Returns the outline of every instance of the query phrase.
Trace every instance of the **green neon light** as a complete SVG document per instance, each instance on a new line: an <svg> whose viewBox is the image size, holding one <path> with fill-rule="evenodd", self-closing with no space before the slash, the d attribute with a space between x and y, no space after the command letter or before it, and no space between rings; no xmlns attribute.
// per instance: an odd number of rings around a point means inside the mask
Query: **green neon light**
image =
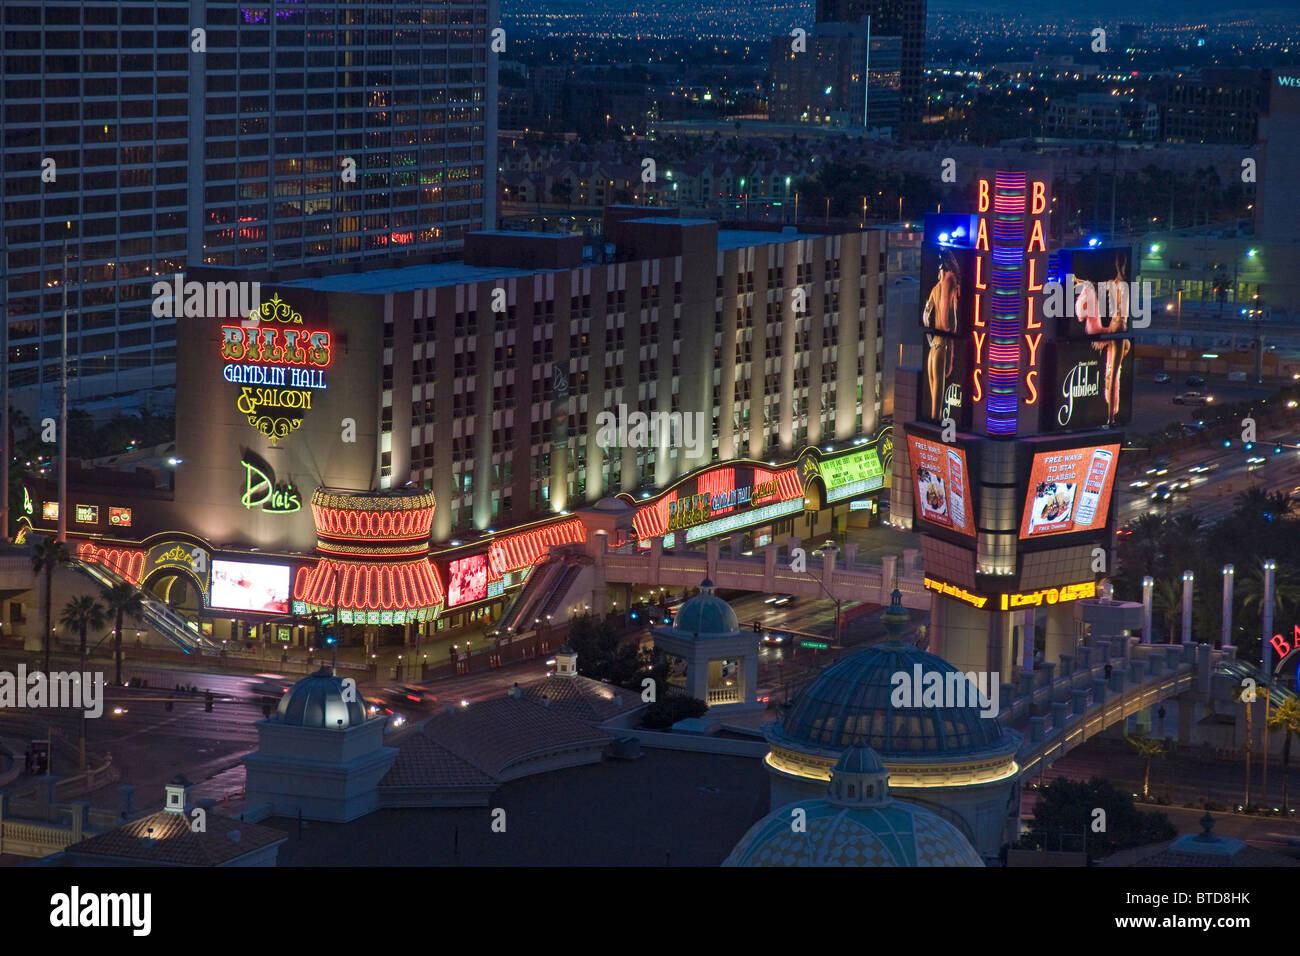
<svg viewBox="0 0 1300 956"><path fill-rule="evenodd" d="M26 515L31 516L34 512L34 506L28 490L24 485L23 492L23 509Z"/></svg>
<svg viewBox="0 0 1300 956"><path fill-rule="evenodd" d="M268 475L255 465L246 460L240 461L246 472L246 489L239 502L248 510L260 510L275 514L287 514L299 511L301 507L301 500L296 488L292 484L287 482L280 486L275 485L273 476Z"/></svg>

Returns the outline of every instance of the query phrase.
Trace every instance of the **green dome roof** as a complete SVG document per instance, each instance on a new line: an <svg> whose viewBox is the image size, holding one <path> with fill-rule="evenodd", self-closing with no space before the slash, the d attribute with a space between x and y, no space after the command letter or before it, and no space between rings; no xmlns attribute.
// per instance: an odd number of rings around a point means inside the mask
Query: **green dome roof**
<svg viewBox="0 0 1300 956"><path fill-rule="evenodd" d="M726 866L865 866L896 867L949 866L983 867L983 863L975 850L955 826L925 808L896 799L883 806L846 808L821 798L792 803L775 810L753 825L722 864ZM794 832L791 824L796 807L805 810L805 832Z"/></svg>
<svg viewBox="0 0 1300 956"><path fill-rule="evenodd" d="M883 760L934 755L966 755L1010 745L997 718L982 716L980 707L971 699L967 706L894 706L891 699L895 689L894 675L902 672L912 680L918 672L924 676L936 671L947 682L947 675L960 673L948 662L905 642L888 640L851 655L828 667L798 694L784 719L767 730L769 742L790 749L840 752L857 744L872 747Z"/></svg>
<svg viewBox="0 0 1300 956"><path fill-rule="evenodd" d="M707 578L702 582L700 593L686 601L679 608L673 623L673 629L698 636L716 635L731 635L740 629L738 619L728 602L716 596L713 583Z"/></svg>
<svg viewBox="0 0 1300 956"><path fill-rule="evenodd" d="M322 666L318 671L300 680L282 696L274 719L293 726L332 729L344 729L364 722L367 718L358 694L352 693L353 700L343 700L344 680L333 674L329 667Z"/></svg>

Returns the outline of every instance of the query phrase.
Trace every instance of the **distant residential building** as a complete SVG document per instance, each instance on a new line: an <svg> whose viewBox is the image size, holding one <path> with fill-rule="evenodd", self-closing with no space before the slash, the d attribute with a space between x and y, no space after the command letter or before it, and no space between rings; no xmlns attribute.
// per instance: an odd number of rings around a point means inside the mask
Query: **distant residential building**
<svg viewBox="0 0 1300 956"><path fill-rule="evenodd" d="M1156 140L1159 135L1159 111L1157 105L1138 99L1089 92L1067 100L1056 100L1051 103L1046 114L1044 134L1051 137L1102 139L1136 139L1147 142Z"/></svg>
<svg viewBox="0 0 1300 956"><path fill-rule="evenodd" d="M1172 80L1165 88L1161 103L1162 136L1166 141L1182 143L1229 143L1245 145L1253 144L1257 136L1259 115L1267 108L1269 89L1267 71L1252 69L1206 69L1200 75Z"/></svg>

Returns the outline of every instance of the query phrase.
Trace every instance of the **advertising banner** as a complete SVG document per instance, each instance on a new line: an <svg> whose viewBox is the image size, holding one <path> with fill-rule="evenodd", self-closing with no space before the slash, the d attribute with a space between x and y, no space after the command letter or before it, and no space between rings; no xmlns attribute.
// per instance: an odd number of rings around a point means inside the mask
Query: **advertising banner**
<svg viewBox="0 0 1300 956"><path fill-rule="evenodd" d="M488 555L484 553L467 557L452 561L448 564L449 582L446 606L450 608L480 600L487 597Z"/></svg>
<svg viewBox="0 0 1300 956"><path fill-rule="evenodd" d="M966 399L970 372L975 298L972 289L974 273L974 251L970 249L927 243L921 250L922 296L920 322L925 331L925 348L918 399L918 417L937 424L951 417L960 429L968 426L969 408Z"/></svg>
<svg viewBox="0 0 1300 956"><path fill-rule="evenodd" d="M1132 418L1133 356L1127 340L1111 340L1058 342L1054 344L1046 378L1045 428L1049 431L1079 431L1127 424Z"/></svg>
<svg viewBox="0 0 1300 956"><path fill-rule="evenodd" d="M909 434L908 442L912 475L915 485L916 511L918 519L971 536L975 536L975 520L970 496L967 461L963 449Z"/></svg>
<svg viewBox="0 0 1300 956"><path fill-rule="evenodd" d="M211 592L211 606L217 608L266 613L288 614L290 607L290 568L286 565L263 564L215 559L212 563Z"/></svg>
<svg viewBox="0 0 1300 956"><path fill-rule="evenodd" d="M1021 540L1066 533L1094 531L1104 528L1107 519L1120 446L1115 444L1034 454L1020 533Z"/></svg>

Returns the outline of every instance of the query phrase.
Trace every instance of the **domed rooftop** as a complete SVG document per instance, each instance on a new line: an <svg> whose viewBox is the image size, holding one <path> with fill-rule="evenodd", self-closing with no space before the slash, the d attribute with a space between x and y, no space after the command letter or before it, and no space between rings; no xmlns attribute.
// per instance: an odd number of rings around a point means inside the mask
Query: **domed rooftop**
<svg viewBox="0 0 1300 956"><path fill-rule="evenodd" d="M852 655L827 668L799 694L781 724L768 728L769 741L787 748L836 752L864 742L885 759L973 753L1004 744L1003 731L997 717L982 717L977 692L957 669L946 661L902 641L888 640ZM924 676L937 672L944 688L952 686L948 674L957 675L967 706L910 706L922 700L924 684L913 689L903 684L905 706L894 706L891 699L895 692L894 674L907 674L907 685L935 679Z"/></svg>
<svg viewBox="0 0 1300 956"><path fill-rule="evenodd" d="M738 618L728 602L716 596L713 582L706 578L701 585L699 594L684 602L679 608L672 626L675 630L699 636L714 634L731 634L739 630Z"/></svg>
<svg viewBox="0 0 1300 956"><path fill-rule="evenodd" d="M345 702L343 698L344 680L333 674L330 668L322 666L320 670L300 680L282 696L275 718L288 725L315 728L344 729L363 723L367 718L358 694L356 700Z"/></svg>
<svg viewBox="0 0 1300 956"><path fill-rule="evenodd" d="M984 865L972 845L955 826L926 808L890 797L887 773L877 754L863 745L848 748L834 766L826 798L793 802L773 811L749 828L722 866L871 866L892 867L941 866L980 866ZM805 812L803 832L796 832L791 823L795 809Z"/></svg>

